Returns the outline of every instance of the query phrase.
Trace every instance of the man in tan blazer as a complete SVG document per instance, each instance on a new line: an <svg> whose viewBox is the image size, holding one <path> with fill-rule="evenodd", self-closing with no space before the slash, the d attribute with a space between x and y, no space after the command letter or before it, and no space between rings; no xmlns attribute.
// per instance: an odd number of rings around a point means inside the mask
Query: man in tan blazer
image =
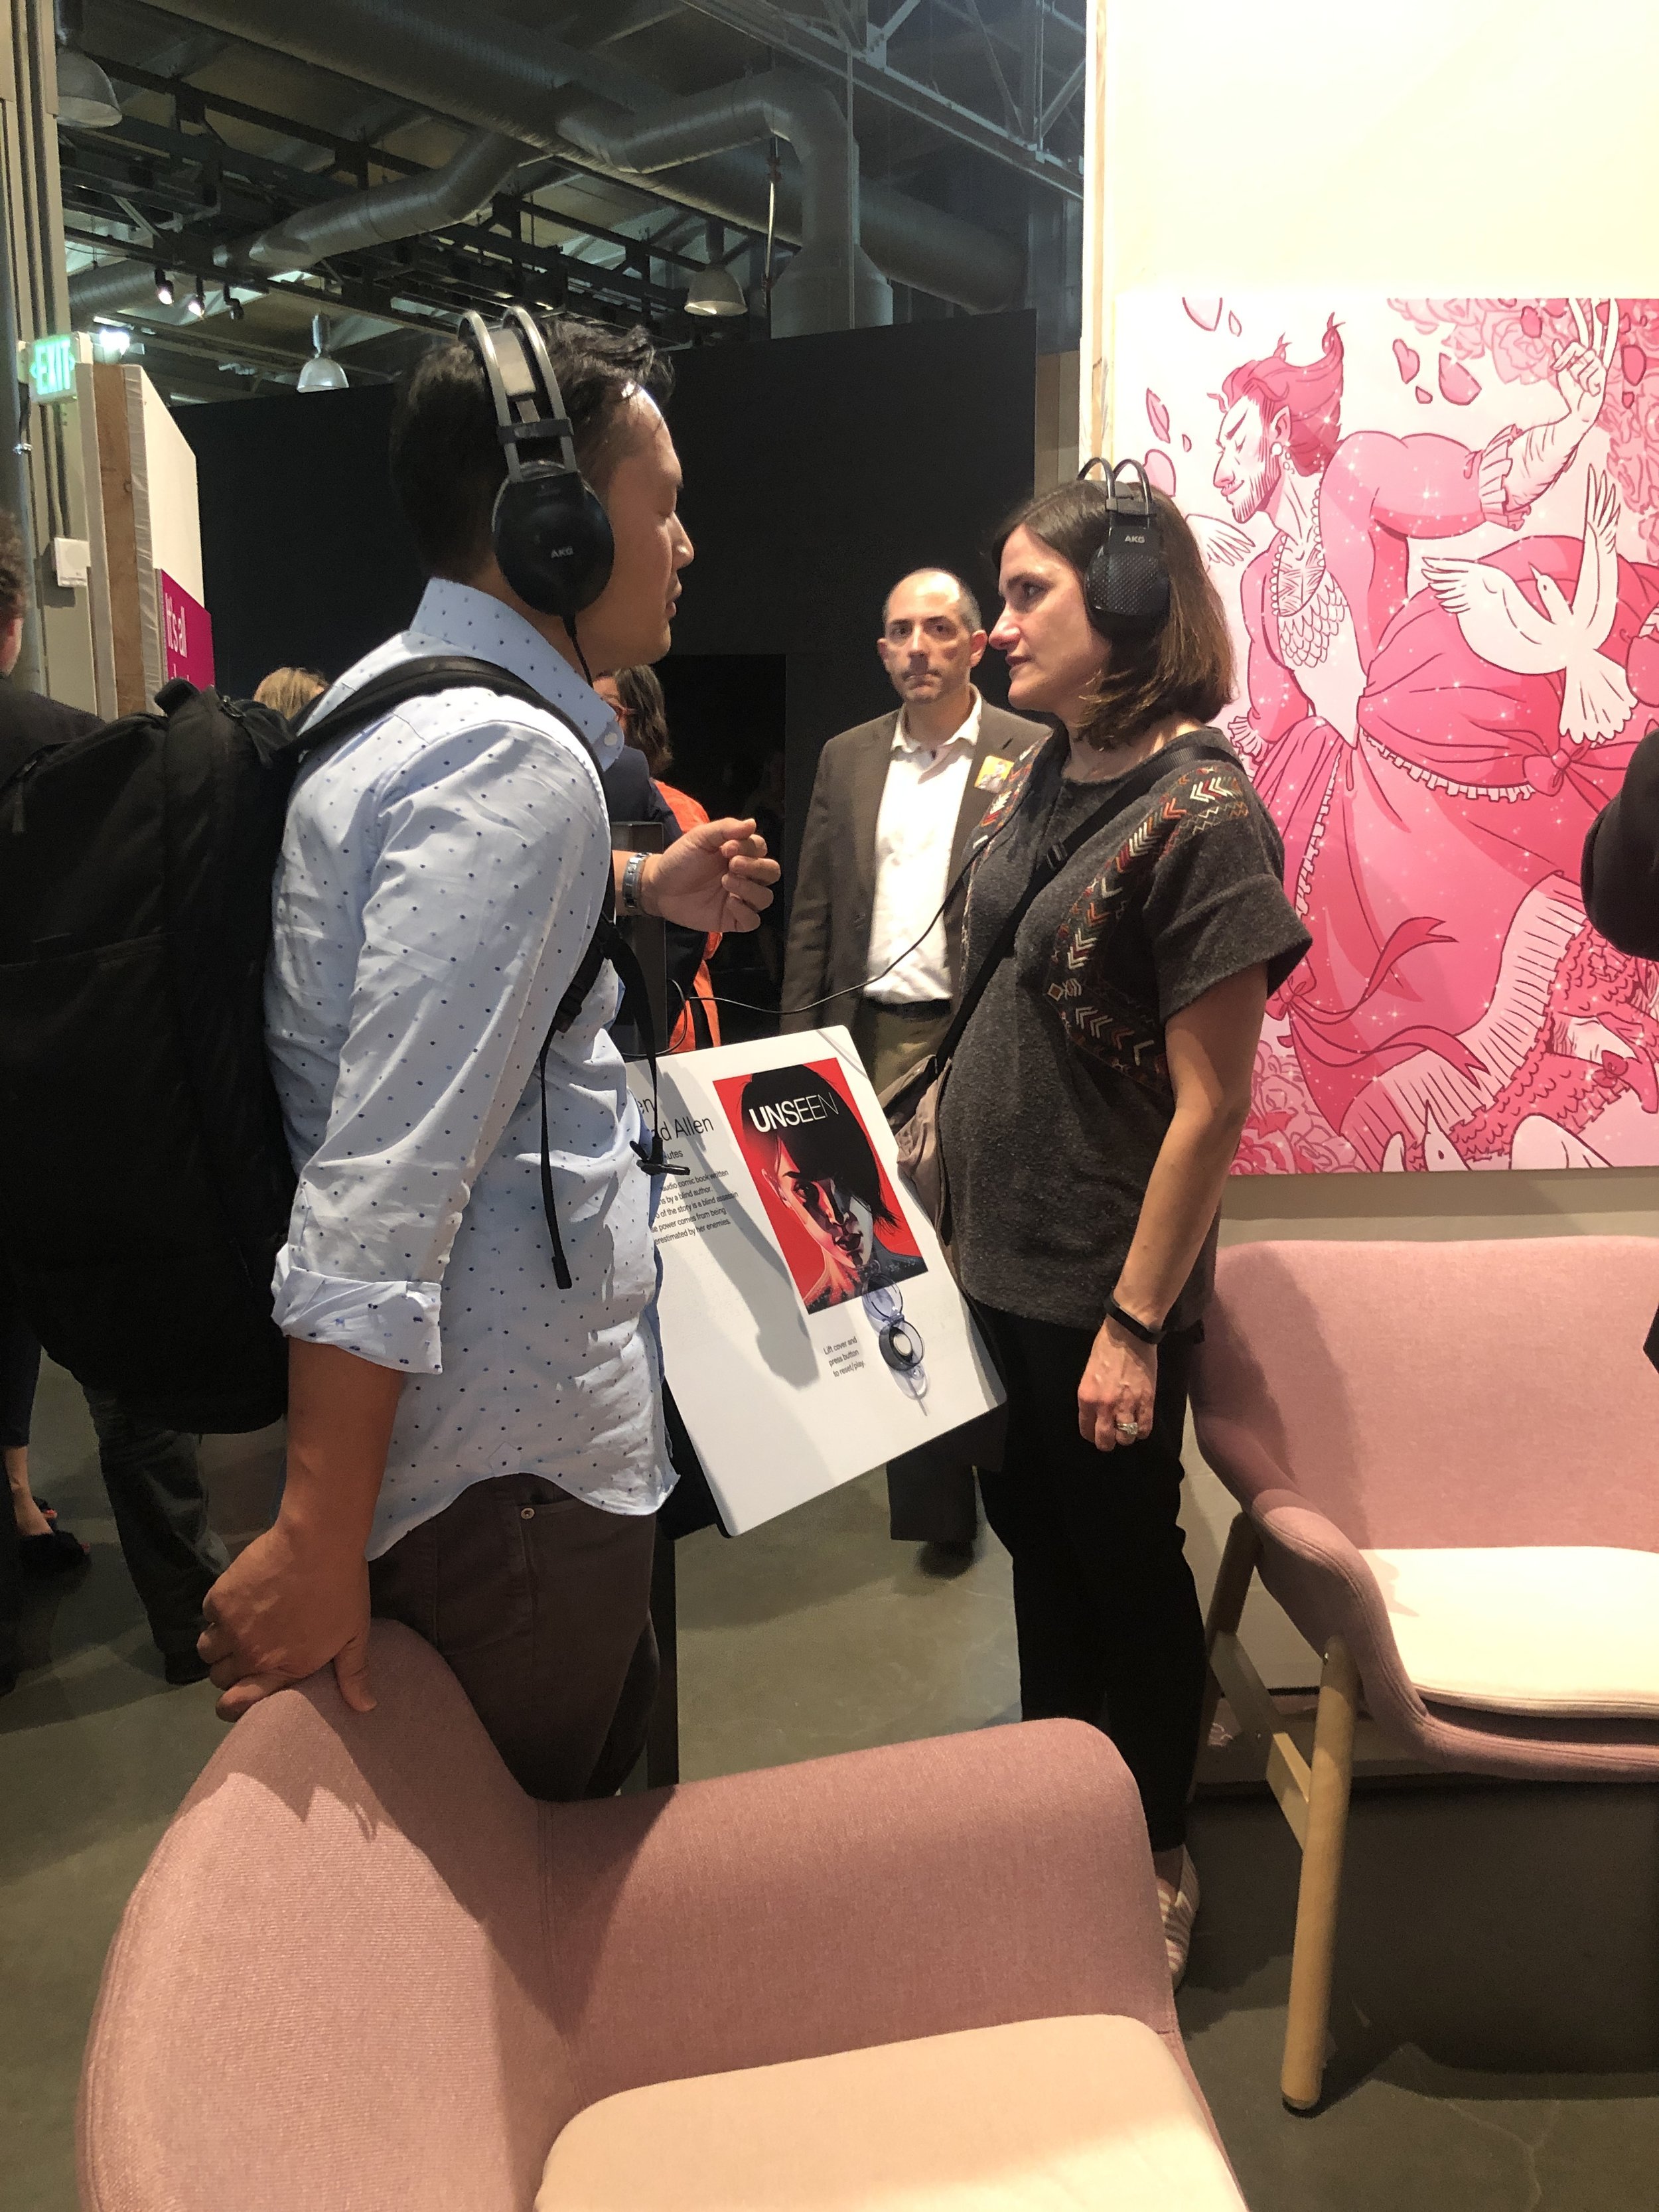
<svg viewBox="0 0 1659 2212"><path fill-rule="evenodd" d="M797 873L781 1001L785 1031L845 1024L878 1092L923 1062L942 1037L960 988L961 890L939 914L947 890L957 883L973 832L1022 754L1048 734L1043 728L983 702L971 678L988 644L979 608L968 587L951 572L926 568L903 578L888 596L878 649L902 705L894 712L831 738L819 758ZM888 1468L891 1535L959 1559L971 1555L978 1521L972 1468L930 1453L896 1459Z"/></svg>

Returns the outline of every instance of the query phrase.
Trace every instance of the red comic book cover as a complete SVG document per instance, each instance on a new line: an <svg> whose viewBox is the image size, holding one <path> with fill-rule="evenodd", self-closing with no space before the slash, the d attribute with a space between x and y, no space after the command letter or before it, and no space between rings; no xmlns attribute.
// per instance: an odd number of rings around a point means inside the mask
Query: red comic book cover
<svg viewBox="0 0 1659 2212"><path fill-rule="evenodd" d="M838 1062L827 1059L719 1080L714 1086L798 1291L809 1312L818 1312L924 1273L927 1267Z"/></svg>

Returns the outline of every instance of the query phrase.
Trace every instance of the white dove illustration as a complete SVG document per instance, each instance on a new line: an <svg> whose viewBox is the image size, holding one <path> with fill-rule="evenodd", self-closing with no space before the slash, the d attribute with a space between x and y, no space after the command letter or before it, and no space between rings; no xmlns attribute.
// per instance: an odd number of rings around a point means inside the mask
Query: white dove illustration
<svg viewBox="0 0 1659 2212"><path fill-rule="evenodd" d="M1612 629L1617 609L1618 574L1615 544L1620 510L1618 492L1609 478L1591 468L1588 474L1583 552L1571 605L1552 578L1534 569L1532 574L1543 609L1534 609L1512 575L1478 560L1443 556L1424 558L1423 575L1457 623L1470 649L1495 666L1523 674L1564 673L1563 696L1559 729L1574 740L1601 744L1622 729L1636 702L1623 669L1599 651Z"/></svg>

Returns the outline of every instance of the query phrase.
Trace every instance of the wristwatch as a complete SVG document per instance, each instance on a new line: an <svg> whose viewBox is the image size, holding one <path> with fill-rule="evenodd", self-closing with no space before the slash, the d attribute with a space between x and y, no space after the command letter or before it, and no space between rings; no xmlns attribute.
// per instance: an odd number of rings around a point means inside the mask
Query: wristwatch
<svg viewBox="0 0 1659 2212"><path fill-rule="evenodd" d="M618 903L621 915L626 916L643 915L642 883L650 855L643 852L635 852L629 856L622 876Z"/></svg>

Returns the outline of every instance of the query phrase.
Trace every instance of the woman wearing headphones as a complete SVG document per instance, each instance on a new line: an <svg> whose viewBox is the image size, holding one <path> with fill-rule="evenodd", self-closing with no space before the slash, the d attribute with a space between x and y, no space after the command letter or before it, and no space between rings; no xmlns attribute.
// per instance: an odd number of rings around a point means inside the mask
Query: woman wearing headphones
<svg viewBox="0 0 1659 2212"><path fill-rule="evenodd" d="M1039 497L1008 528L999 550L1003 611L990 641L1008 657L1011 706L1056 716L1064 729L1026 757L982 825L966 915L966 975L974 976L1055 845L1069 855L1028 907L953 1053L939 1121L958 1273L987 1329L1009 1390L1008 1440L1002 1469L981 1474L988 1519L1012 1556L1024 1717L1079 1717L1109 1732L1139 1786L1156 1863L1172 1976L1182 1974L1199 1888L1183 1836L1206 1669L1201 1617L1178 1522L1187 1371L1212 1276L1218 1206L1245 1117L1266 1003L1310 944L1282 887L1280 842L1242 769L1209 724L1234 691L1229 633L1193 535L1172 503L1155 496L1152 523L1170 582L1163 620L1119 605L1103 559L1109 505L1100 483L1082 481ZM1167 749L1167 770L1141 769Z"/></svg>

